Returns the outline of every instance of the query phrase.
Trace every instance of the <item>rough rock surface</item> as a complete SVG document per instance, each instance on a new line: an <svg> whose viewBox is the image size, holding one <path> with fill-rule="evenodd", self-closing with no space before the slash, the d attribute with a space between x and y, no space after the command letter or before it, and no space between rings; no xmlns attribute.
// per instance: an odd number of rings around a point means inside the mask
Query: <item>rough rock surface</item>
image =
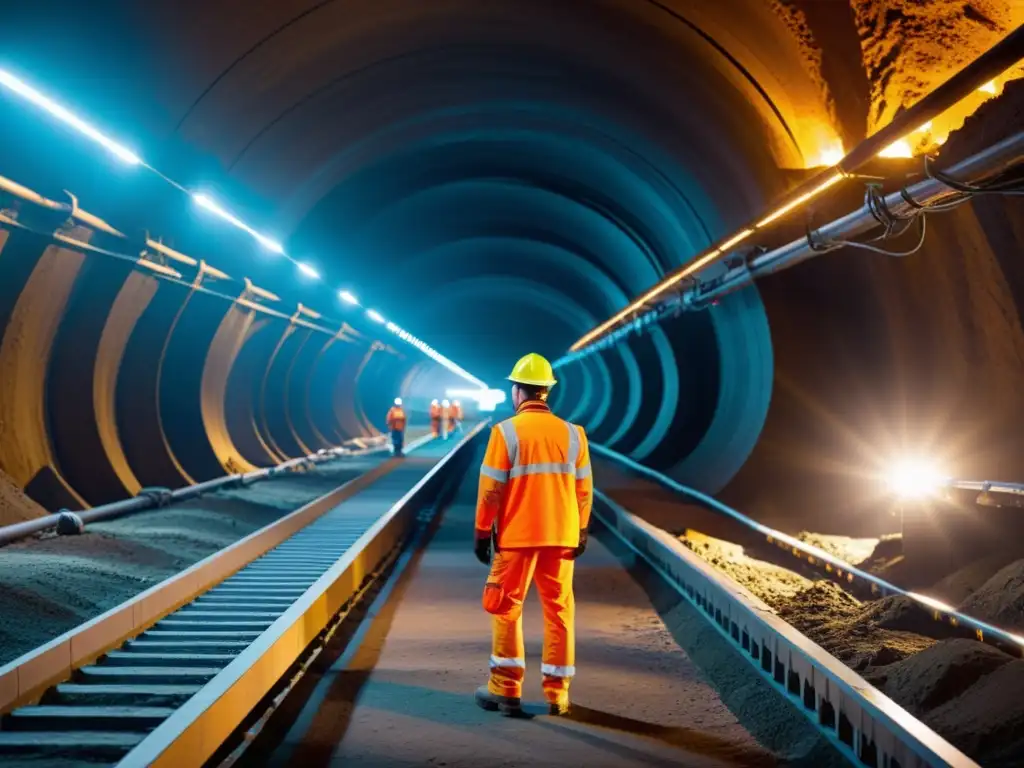
<svg viewBox="0 0 1024 768"><path fill-rule="evenodd" d="M864 64L871 87L872 103L869 118L869 134L889 123L901 109L910 106L995 44L1024 21L1024 6L1009 0L932 0L924 3L913 0L857 0L852 2L861 42Z"/></svg>

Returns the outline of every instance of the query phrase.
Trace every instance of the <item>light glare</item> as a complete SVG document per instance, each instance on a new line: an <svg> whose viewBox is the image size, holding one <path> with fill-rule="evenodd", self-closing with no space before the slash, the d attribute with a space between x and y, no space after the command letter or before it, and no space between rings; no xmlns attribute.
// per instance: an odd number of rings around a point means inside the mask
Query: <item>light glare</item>
<svg viewBox="0 0 1024 768"><path fill-rule="evenodd" d="M366 314L372 321L380 323L384 323L385 321L384 317L380 313L373 309L369 309Z"/></svg>
<svg viewBox="0 0 1024 768"><path fill-rule="evenodd" d="M343 301L349 304L354 305L358 305L358 301L357 297L350 292L342 290L339 294L339 298Z"/></svg>
<svg viewBox="0 0 1024 768"><path fill-rule="evenodd" d="M891 493L903 499L921 499L937 493L947 482L947 478L934 462L926 459L916 458L908 458L895 461L885 474L885 481Z"/></svg>
<svg viewBox="0 0 1024 768"><path fill-rule="evenodd" d="M879 157L888 158L913 158L913 152L910 143L905 139L900 139L879 152Z"/></svg>
<svg viewBox="0 0 1024 768"><path fill-rule="evenodd" d="M120 144L105 136L92 126L76 116L67 109L5 70L0 69L0 83L13 92L23 97L101 145L124 162L133 165L139 165L143 161L136 154Z"/></svg>
<svg viewBox="0 0 1024 768"><path fill-rule="evenodd" d="M320 275L318 271L314 268L308 264L301 262L297 264L298 269L304 274L311 278L315 279L319 279Z"/></svg>
<svg viewBox="0 0 1024 768"><path fill-rule="evenodd" d="M284 249L281 244L263 235L246 224L217 203L209 196L203 193L194 193L192 196L195 203L201 207L213 213L227 221L236 227L250 234L267 249L279 254L284 254Z"/></svg>

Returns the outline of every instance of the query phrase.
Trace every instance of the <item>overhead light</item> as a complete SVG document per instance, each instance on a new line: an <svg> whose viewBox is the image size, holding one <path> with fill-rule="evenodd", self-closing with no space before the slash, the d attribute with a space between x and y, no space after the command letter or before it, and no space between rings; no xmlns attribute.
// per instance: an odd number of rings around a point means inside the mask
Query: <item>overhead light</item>
<svg viewBox="0 0 1024 768"><path fill-rule="evenodd" d="M997 92L997 86L995 80L992 80L979 87L978 90L991 95L995 95Z"/></svg>
<svg viewBox="0 0 1024 768"><path fill-rule="evenodd" d="M319 279L320 275L318 271L310 265L302 262L298 262L297 265L298 269L304 274L311 278L315 279Z"/></svg>
<svg viewBox="0 0 1024 768"><path fill-rule="evenodd" d="M802 205L837 183L844 178L842 174L836 173L808 192L793 199L758 222L757 227L764 227Z"/></svg>
<svg viewBox="0 0 1024 768"><path fill-rule="evenodd" d="M374 321L380 323L384 323L385 319L380 313L373 309L369 309L366 313L369 318Z"/></svg>
<svg viewBox="0 0 1024 768"><path fill-rule="evenodd" d="M59 104L5 70L0 69L0 84L31 102L99 144L124 162L134 166L143 162L138 155L117 142L104 135L95 128Z"/></svg>
<svg viewBox="0 0 1024 768"><path fill-rule="evenodd" d="M936 494L947 483L948 479L940 470L935 462L921 458L907 458L894 461L885 473L885 482L890 492L903 499L921 499Z"/></svg>
<svg viewBox="0 0 1024 768"><path fill-rule="evenodd" d="M812 167L830 166L834 166L841 162L845 156L845 151L841 141L836 139L823 148L820 152L817 159L812 165Z"/></svg>
<svg viewBox="0 0 1024 768"><path fill-rule="evenodd" d="M349 304L354 305L358 305L358 301L357 297L347 290L339 291L339 298L343 301Z"/></svg>
<svg viewBox="0 0 1024 768"><path fill-rule="evenodd" d="M192 196L195 203L201 207L213 213L251 235L267 249L279 254L284 254L284 249L281 244L265 236L249 226L228 211L204 193L193 193Z"/></svg>

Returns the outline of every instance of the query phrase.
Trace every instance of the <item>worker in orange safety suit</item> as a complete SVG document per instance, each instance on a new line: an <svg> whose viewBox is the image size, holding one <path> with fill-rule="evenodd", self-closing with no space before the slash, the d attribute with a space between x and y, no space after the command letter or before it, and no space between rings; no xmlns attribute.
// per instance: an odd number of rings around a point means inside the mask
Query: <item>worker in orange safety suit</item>
<svg viewBox="0 0 1024 768"><path fill-rule="evenodd" d="M435 399L430 403L429 416L431 424L431 432L433 437L436 438L440 436L441 429L442 411L439 401Z"/></svg>
<svg viewBox="0 0 1024 768"><path fill-rule="evenodd" d="M402 398L396 398L393 405L389 410L387 414L386 421L387 426L391 434L392 441L393 455L397 457L403 457L404 441L404 436L407 423L407 418L402 405Z"/></svg>
<svg viewBox="0 0 1024 768"><path fill-rule="evenodd" d="M476 691L476 703L483 708L512 716L521 713L522 684L525 674L525 657L521 618L523 601L532 582L536 583L544 617L544 641L542 662L543 690L551 714L561 715L569 712L569 684L575 672L575 646L573 578L575 561L587 546L593 487L588 441L584 429L554 416L546 402L549 390L556 382L550 363L538 354L529 354L518 361L510 378L515 416L493 427L481 470L475 524L475 554L482 563L490 565L490 573L483 592L483 608L492 615L492 646L489 683ZM491 563L492 537L495 553Z"/></svg>
<svg viewBox="0 0 1024 768"><path fill-rule="evenodd" d="M441 416L441 435L444 440L446 440L450 437L452 411L450 401L446 399L442 401Z"/></svg>
<svg viewBox="0 0 1024 768"><path fill-rule="evenodd" d="M461 423L464 417L462 406L458 400L453 400L451 407L451 417L450 428L452 432L461 432Z"/></svg>

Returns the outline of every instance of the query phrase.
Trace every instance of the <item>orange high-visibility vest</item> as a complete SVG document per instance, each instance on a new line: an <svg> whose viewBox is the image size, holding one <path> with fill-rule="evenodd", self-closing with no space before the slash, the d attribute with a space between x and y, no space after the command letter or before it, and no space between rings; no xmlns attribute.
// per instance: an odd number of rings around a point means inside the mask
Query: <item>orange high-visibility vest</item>
<svg viewBox="0 0 1024 768"><path fill-rule="evenodd" d="M476 522L477 536L485 536L496 522L498 547L507 549L551 546L573 548L578 546L581 528L589 527L593 490L593 485L588 442L583 428L560 419L543 402L529 401L521 406L516 415L492 428L480 475Z"/></svg>
<svg viewBox="0 0 1024 768"><path fill-rule="evenodd" d="M433 405L433 403L430 407L429 414L430 419L435 420L440 419L442 414L442 410L440 405Z"/></svg>
<svg viewBox="0 0 1024 768"><path fill-rule="evenodd" d="M407 418L403 409L398 406L394 406L388 412L386 422L389 429L393 431L404 431L406 427Z"/></svg>

